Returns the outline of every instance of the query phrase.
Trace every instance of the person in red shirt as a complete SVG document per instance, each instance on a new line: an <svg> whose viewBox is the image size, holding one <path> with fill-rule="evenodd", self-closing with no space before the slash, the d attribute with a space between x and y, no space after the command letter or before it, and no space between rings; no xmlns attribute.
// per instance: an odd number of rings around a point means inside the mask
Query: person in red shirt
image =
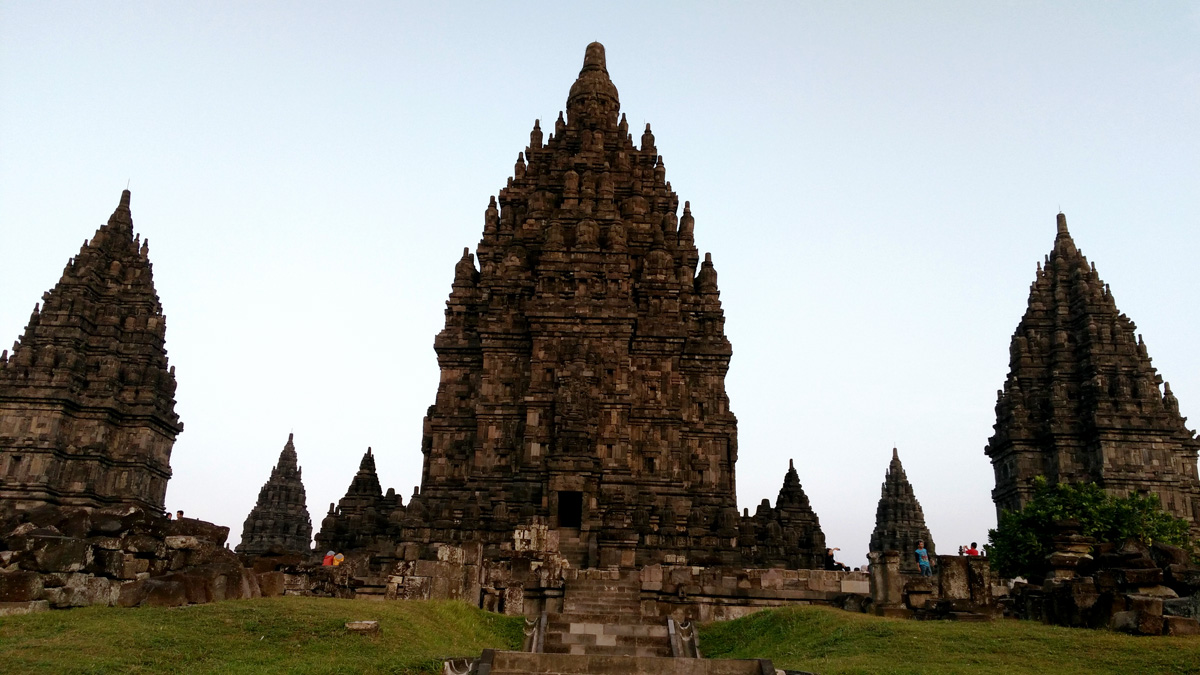
<svg viewBox="0 0 1200 675"><path fill-rule="evenodd" d="M979 556L980 552L977 548L977 542L972 542L969 547L966 551L966 555L971 556Z"/></svg>
<svg viewBox="0 0 1200 675"><path fill-rule="evenodd" d="M322 566L334 566L334 556L335 552L331 550L327 552L323 559Z"/></svg>

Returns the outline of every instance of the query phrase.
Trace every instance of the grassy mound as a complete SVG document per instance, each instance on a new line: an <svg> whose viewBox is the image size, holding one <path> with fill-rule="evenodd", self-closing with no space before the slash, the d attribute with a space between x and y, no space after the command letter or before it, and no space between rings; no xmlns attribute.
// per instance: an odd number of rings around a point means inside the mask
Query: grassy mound
<svg viewBox="0 0 1200 675"><path fill-rule="evenodd" d="M925 622L883 618L812 606L763 611L734 621L708 624L700 627L700 647L704 656L712 658L771 658L776 668L812 671L825 675L857 673L960 673L1008 675L1019 673L1200 673L1200 637L1136 637L1104 631L1061 628L1028 621L1003 620L987 623Z"/></svg>
<svg viewBox="0 0 1200 675"><path fill-rule="evenodd" d="M170 609L148 608L125 609L96 607L0 618L0 671L18 673L335 673L440 673L443 657L476 656L486 647L509 649L520 648L522 619L487 613L460 602L382 602L290 597L225 602ZM344 623L350 620L380 620L381 630L377 637L346 633Z"/></svg>

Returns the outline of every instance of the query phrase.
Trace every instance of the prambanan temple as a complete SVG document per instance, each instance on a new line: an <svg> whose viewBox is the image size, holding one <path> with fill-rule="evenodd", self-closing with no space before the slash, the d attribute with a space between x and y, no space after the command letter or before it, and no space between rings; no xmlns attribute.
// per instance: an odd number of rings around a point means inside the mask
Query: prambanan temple
<svg viewBox="0 0 1200 675"><path fill-rule="evenodd" d="M35 306L25 331L10 353L0 353L0 514L43 504L88 507L130 504L161 513L170 472L169 460L174 440L184 427L174 410L176 381L165 350L165 316L154 287L148 242L133 234L129 190L125 191L112 215L66 264L60 281Z"/></svg>
<svg viewBox="0 0 1200 675"><path fill-rule="evenodd" d="M392 489L383 492L369 448L345 496L323 519L316 544L368 560L373 574L392 574L388 593L411 597L488 595L496 603L519 602L525 581L552 596L552 569L595 572L589 583L627 582L602 576L612 569L643 570L641 592L683 598L689 587L724 589L737 603L758 592L796 598L832 597L864 579L791 573L821 566L826 541L794 467L789 465L774 505L765 498L754 513L738 511L736 498L737 424L724 385L731 357L714 261L695 246L696 218L673 191L648 124L635 142L606 67L604 48L593 42L552 130L536 122L510 178L484 210L481 240L455 264L443 329L433 341L442 379L424 420L420 485L407 503ZM175 376L164 347L165 317L153 284L147 244L134 235L126 190L112 216L68 263L58 284L43 296L13 351L0 353L0 519L42 507L134 510L162 519L172 444L184 427L174 411ZM1038 474L1054 481L1093 481L1116 494L1155 493L1174 515L1200 524L1197 441L1168 385L1157 374L1133 322L1117 310L1112 293L1075 245L1060 213L1057 239L1031 288L1028 308L1012 339L1009 374L996 406L995 432L986 449L995 469L997 508L1017 508L1027 501ZM311 528L295 447L290 437L243 528L244 554L308 554ZM897 453L883 483L872 551L912 551L918 538L934 544ZM118 555L104 548L109 578L132 582L155 562L134 549ZM472 587L461 570L430 572L432 563L477 567ZM120 527L167 532L141 521ZM195 521L172 526L185 534Z"/></svg>
<svg viewBox="0 0 1200 675"><path fill-rule="evenodd" d="M307 553L311 550L312 534L311 521L306 503L306 496L292 433L288 439L268 480L260 490L258 500L244 523L241 539L236 551L249 555Z"/></svg>
<svg viewBox="0 0 1200 675"><path fill-rule="evenodd" d="M635 143L606 67L603 46L593 42L553 130L546 136L537 121L506 185L485 209L482 237L473 256L467 248L455 268L444 328L433 343L442 373L436 398L424 421L422 486L406 507L394 494L382 495L369 455L343 502L324 520L319 546L341 549L375 534L382 549L407 541L423 544L481 542L492 553L511 544L514 528L541 522L560 533L559 551L576 566L672 563L810 567L823 555L824 537L792 468L775 507L764 501L755 514L739 513L735 496L737 431L724 383L733 349L725 335L717 272L708 253L702 261L694 242L695 218L686 202L681 213L649 125Z"/></svg>
<svg viewBox="0 0 1200 675"><path fill-rule="evenodd" d="M881 491L881 497L877 505L876 524L869 543L869 552L881 552L892 550L901 552L900 565L905 572L920 573L913 553L917 548L917 542L923 541L931 558L936 555L935 543L925 523L923 512L898 456L898 449L894 449Z"/></svg>
<svg viewBox="0 0 1200 675"><path fill-rule="evenodd" d="M1059 213L1053 250L1039 266L1029 294L1028 308L1011 338L1009 375L997 397L995 431L986 449L997 477L993 497L998 510L1021 508L1032 495L1034 477L1044 476L1051 482L1094 482L1115 495L1157 493L1166 511L1191 522L1195 533L1200 522L1200 482L1197 477L1197 454L1200 442L1180 414L1178 401L1151 363L1146 346L1133 321L1118 310L1112 292L1076 246L1068 230L1065 216Z"/></svg>

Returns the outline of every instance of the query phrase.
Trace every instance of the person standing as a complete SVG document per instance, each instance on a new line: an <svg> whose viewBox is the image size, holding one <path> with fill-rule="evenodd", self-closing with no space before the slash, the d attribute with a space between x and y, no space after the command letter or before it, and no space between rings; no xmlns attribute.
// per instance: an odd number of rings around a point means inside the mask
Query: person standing
<svg viewBox="0 0 1200 675"><path fill-rule="evenodd" d="M914 552L922 576L928 577L932 577L932 570L928 552L925 548L924 541L920 539Z"/></svg>
<svg viewBox="0 0 1200 675"><path fill-rule="evenodd" d="M977 542L971 542L970 547L966 550L966 555L971 556L980 556L980 552L977 548Z"/></svg>

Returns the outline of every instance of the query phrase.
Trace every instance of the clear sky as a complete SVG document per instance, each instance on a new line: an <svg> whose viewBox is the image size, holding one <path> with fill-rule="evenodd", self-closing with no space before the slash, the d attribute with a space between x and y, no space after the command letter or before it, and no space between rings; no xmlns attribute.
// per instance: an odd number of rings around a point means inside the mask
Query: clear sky
<svg viewBox="0 0 1200 675"><path fill-rule="evenodd" d="M726 387L739 422L738 499L747 508L776 495L791 457L830 543L853 566L864 562L881 483L895 444L941 551L984 538L994 523L992 470L982 450L993 429L995 396L1007 372L1009 338L1024 309L1036 264L1051 249L1058 210L1066 212L1073 235L1138 327L1185 414L1200 415L1200 358L1195 309L1200 279L1200 6L1196 2L630 3L298 3L0 2L0 344L20 336L34 304L130 186L135 229L148 238L185 428L175 445L167 506L231 527L233 541L290 432L294 431L315 527L348 486L364 449L373 446L382 483L408 496L419 482L421 422L439 381L433 345L461 249L479 242L487 199L503 186L536 118L555 119L591 40L602 41L630 126L651 122L674 189L694 206L697 246L714 254L734 353Z"/></svg>

